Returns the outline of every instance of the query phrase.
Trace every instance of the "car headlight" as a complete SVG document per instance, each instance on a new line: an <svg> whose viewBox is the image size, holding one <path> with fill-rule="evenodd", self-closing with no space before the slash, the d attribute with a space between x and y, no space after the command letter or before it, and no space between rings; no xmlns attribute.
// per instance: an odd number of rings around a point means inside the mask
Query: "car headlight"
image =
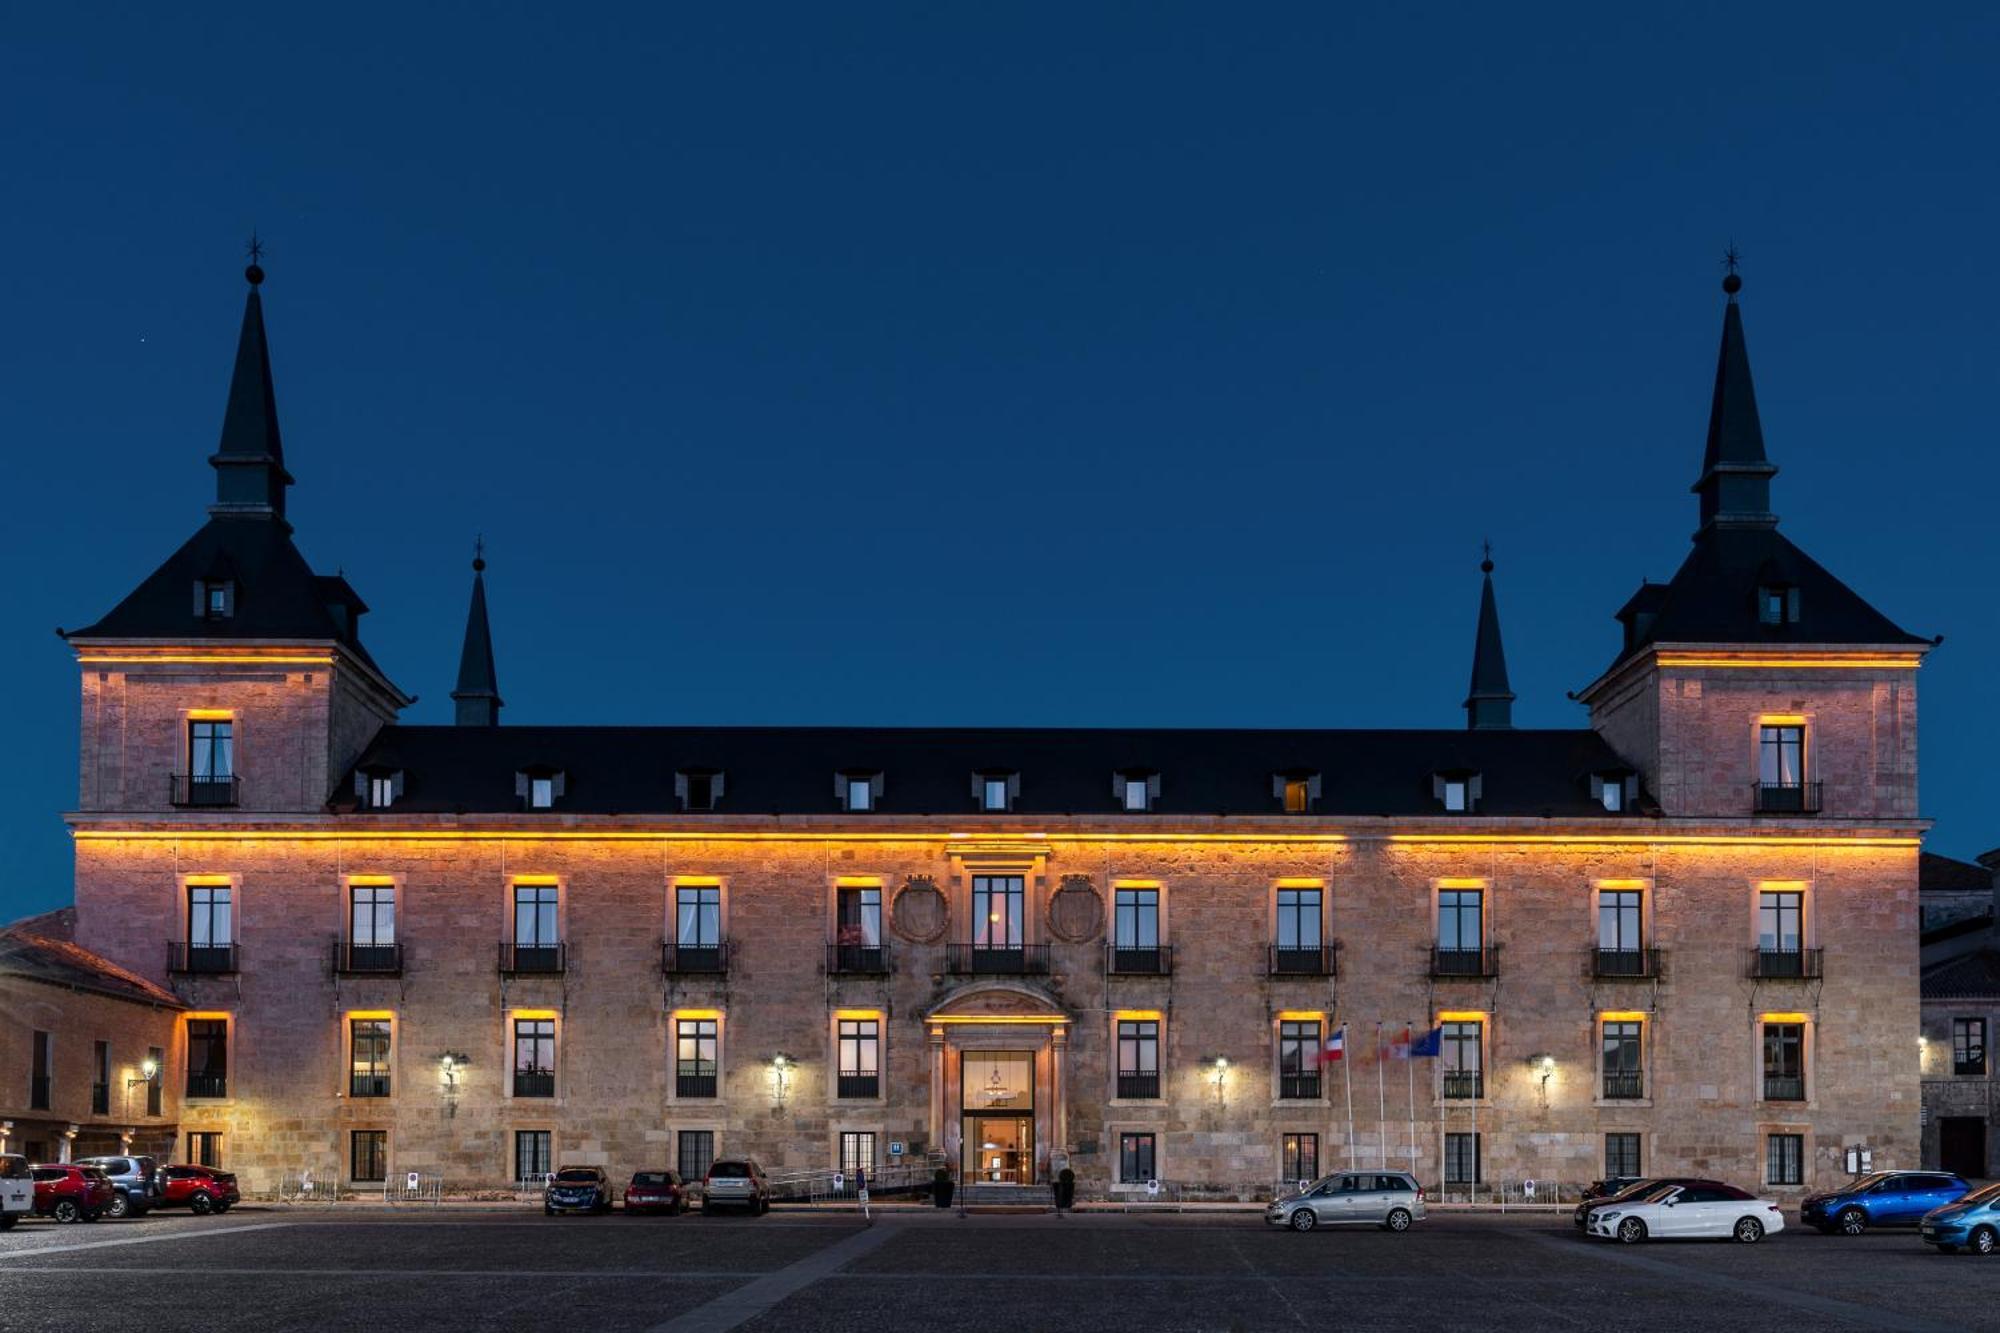
<svg viewBox="0 0 2000 1333"><path fill-rule="evenodd" d="M1620 1211L1614 1210L1610 1210L1594 1215L1600 1220L1605 1221L1609 1221L1614 1219L1621 1215Z"/></svg>

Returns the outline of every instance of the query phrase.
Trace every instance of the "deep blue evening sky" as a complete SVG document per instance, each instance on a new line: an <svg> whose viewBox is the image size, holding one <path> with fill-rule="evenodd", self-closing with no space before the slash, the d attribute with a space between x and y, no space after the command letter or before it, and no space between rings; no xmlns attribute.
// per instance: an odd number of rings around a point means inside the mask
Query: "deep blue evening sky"
<svg viewBox="0 0 2000 1333"><path fill-rule="evenodd" d="M266 303L300 547L371 600L365 637L427 721L447 721L474 534L483 531L508 721L1459 726L1485 536L1492 536L1519 724L1580 725L1569 701L1615 651L1614 612L1643 575L1666 578L1685 554L1722 308L1717 259L1732 238L1745 251L1745 319L1785 532L1911 631L1949 638L1923 671L1924 801L1938 849L1966 856L2000 841L1989 805L1995 745L1994 409L2000 21L1988 6L1714 6L1524 19L1521 7L684 6L473 6L13 9L0 55L6 207L0 213L0 426L10 487L0 691L14 709L0 808L0 918L68 901L71 861L59 813L74 801L75 665L50 630L97 618L201 524L243 293L241 241L254 224L268 241Z"/></svg>

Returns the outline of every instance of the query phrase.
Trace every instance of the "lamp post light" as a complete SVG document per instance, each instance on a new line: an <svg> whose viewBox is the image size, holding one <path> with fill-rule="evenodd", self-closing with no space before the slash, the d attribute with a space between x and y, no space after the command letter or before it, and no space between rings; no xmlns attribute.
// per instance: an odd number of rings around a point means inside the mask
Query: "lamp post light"
<svg viewBox="0 0 2000 1333"><path fill-rule="evenodd" d="M1538 1076L1541 1106L1545 1111L1548 1106L1549 1084L1556 1071L1556 1061L1554 1055L1544 1052L1529 1056L1526 1062L1532 1072Z"/></svg>
<svg viewBox="0 0 2000 1333"><path fill-rule="evenodd" d="M784 1051L774 1054L770 1062L774 1100L774 1109L783 1111L789 1092L792 1076L797 1067L797 1059Z"/></svg>

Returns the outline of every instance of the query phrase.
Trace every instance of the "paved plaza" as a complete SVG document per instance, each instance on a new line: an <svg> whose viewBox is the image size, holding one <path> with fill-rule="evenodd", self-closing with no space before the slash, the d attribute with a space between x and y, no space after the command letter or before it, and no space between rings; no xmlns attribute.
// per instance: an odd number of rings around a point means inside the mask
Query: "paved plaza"
<svg viewBox="0 0 2000 1333"><path fill-rule="evenodd" d="M1268 1230L1251 1214L972 1216L911 1212L881 1214L870 1228L851 1215L800 1213L751 1218L545 1218L531 1212L312 1212L250 1206L207 1220L161 1213L142 1221L61 1227L37 1221L0 1236L0 1329L69 1330L112 1322L158 1330L487 1329L691 1330L1012 1329L1587 1328L1959 1330L2000 1327L2000 1260L1938 1256L1905 1231L1838 1239L1792 1230L1752 1247L1702 1242L1623 1247L1584 1241L1554 1215L1437 1215L1405 1236L1365 1230L1296 1235Z"/></svg>

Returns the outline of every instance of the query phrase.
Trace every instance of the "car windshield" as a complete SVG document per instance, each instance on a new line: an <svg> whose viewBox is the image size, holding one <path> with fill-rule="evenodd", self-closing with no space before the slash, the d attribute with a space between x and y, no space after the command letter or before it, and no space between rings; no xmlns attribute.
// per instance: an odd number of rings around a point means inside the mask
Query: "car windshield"
<svg viewBox="0 0 2000 1333"><path fill-rule="evenodd" d="M1637 1202L1654 1203L1662 1202L1668 1198L1679 1193L1682 1187L1674 1185L1656 1186L1650 1189L1637 1191Z"/></svg>
<svg viewBox="0 0 2000 1333"><path fill-rule="evenodd" d="M1842 1192L1850 1193L1868 1189L1894 1178L1894 1173L1884 1172L1877 1172L1857 1178L1846 1187Z"/></svg>
<svg viewBox="0 0 2000 1333"><path fill-rule="evenodd" d="M29 1165L25 1158L9 1155L0 1157L0 1179L19 1179L28 1177L30 1173Z"/></svg>
<svg viewBox="0 0 2000 1333"><path fill-rule="evenodd" d="M661 1172L643 1172L635 1174L632 1183L636 1186L666 1186L669 1182L668 1174Z"/></svg>
<svg viewBox="0 0 2000 1333"><path fill-rule="evenodd" d="M742 1162L718 1161L713 1164L709 1174L715 1178L740 1179L749 1177L750 1172L747 1164Z"/></svg>
<svg viewBox="0 0 2000 1333"><path fill-rule="evenodd" d="M579 1169L566 1169L556 1173L555 1180L560 1183L596 1183L597 1177L594 1171Z"/></svg>

